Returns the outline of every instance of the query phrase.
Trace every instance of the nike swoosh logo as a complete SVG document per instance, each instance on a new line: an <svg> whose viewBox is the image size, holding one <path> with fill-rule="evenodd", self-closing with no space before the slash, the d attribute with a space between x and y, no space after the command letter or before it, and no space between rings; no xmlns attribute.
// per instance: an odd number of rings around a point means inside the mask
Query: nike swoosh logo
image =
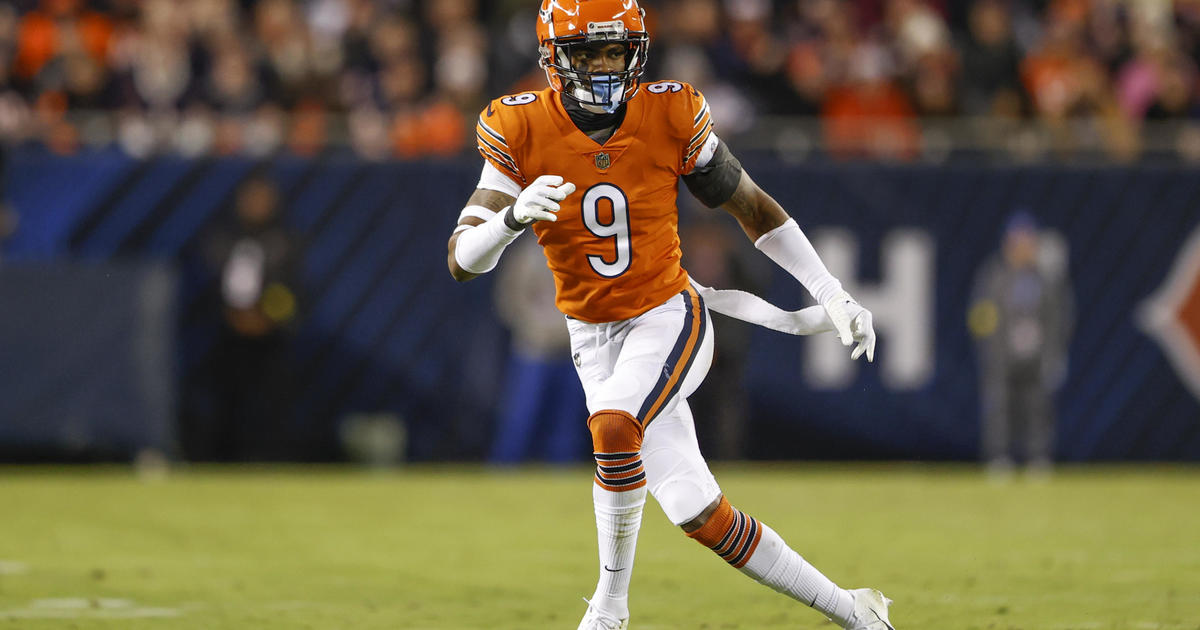
<svg viewBox="0 0 1200 630"><path fill-rule="evenodd" d="M623 570L624 570L624 568L614 569L609 568L606 564L602 567L607 571L612 572L619 572Z"/></svg>

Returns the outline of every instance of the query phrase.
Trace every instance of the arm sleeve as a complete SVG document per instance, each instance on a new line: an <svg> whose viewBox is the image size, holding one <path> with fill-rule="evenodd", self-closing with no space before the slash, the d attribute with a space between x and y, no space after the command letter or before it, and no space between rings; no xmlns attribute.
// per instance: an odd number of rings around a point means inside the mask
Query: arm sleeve
<svg viewBox="0 0 1200 630"><path fill-rule="evenodd" d="M503 193L515 198L519 195L522 189L520 185L513 181L510 176L506 174L494 165L492 160L485 160L477 188L495 191Z"/></svg>
<svg viewBox="0 0 1200 630"><path fill-rule="evenodd" d="M842 291L841 283L829 272L810 242L794 220L789 218L784 224L763 235L755 242L755 246L799 281L813 296L819 305L825 305Z"/></svg>
<svg viewBox="0 0 1200 630"><path fill-rule="evenodd" d="M504 132L504 128L496 104L492 103L480 114L476 128L477 149L487 162L502 174L514 183L518 190L524 186L524 178L510 148Z"/></svg>
<svg viewBox="0 0 1200 630"><path fill-rule="evenodd" d="M463 230L455 243L454 257L460 268L470 273L481 274L489 272L495 268L504 249L516 239L524 230L514 230L506 224L505 217L512 212L510 208L505 211L497 214L483 223Z"/></svg>
<svg viewBox="0 0 1200 630"><path fill-rule="evenodd" d="M715 147L711 151L707 148L701 150L701 156L692 172L681 177L691 193L709 208L716 208L727 202L733 195L741 179L742 165L715 133L711 133L709 142Z"/></svg>

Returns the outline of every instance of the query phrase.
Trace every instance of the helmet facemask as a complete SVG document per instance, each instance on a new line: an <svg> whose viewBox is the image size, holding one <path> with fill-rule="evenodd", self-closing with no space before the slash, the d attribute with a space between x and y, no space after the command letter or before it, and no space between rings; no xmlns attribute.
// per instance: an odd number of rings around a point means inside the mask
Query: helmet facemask
<svg viewBox="0 0 1200 630"><path fill-rule="evenodd" d="M599 108L608 113L615 112L620 105L636 94L639 79L644 71L649 43L648 37L645 32L626 32L622 23L617 21L612 23L588 24L588 34L574 37L562 37L547 41L541 48L541 63L548 73L556 73L562 84L562 92L579 103ZM617 71L601 71L593 72L584 67L576 69L571 62L574 53L585 47L600 48L611 42L625 45L624 67Z"/></svg>

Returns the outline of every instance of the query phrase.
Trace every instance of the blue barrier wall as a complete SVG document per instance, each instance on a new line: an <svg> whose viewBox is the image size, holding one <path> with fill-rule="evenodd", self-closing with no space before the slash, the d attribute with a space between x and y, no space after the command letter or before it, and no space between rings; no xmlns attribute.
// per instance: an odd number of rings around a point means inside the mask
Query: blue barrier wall
<svg viewBox="0 0 1200 630"><path fill-rule="evenodd" d="M1078 315L1068 379L1059 397L1058 455L1064 459L1200 459L1200 405L1159 345L1137 323L1142 303L1164 283L1189 237L1200 225L1200 178L1194 170L1174 167L791 166L749 159L746 167L814 236L836 226L857 243L858 285L886 284L883 259L888 239L898 233L921 234L932 253L931 372L915 386L887 384L879 364L858 368L849 383L823 390L807 376L804 366L812 341L755 330L748 347L749 455L761 458L814 457L974 459L978 441L976 366L965 320L970 284L979 265L997 246L1003 220L1015 206L1025 205L1065 238ZM410 456L416 459L478 459L486 448L508 340L492 312L489 278L458 286L445 270L445 238L479 173L476 161L371 164L351 160L278 158L261 165L245 159L136 161L115 152L62 158L24 149L12 155L6 176L9 199L21 214L21 228L5 248L9 263L65 259L95 261L146 258L180 261L198 232L221 211L239 180L262 165L283 187L287 221L309 239L302 274L306 307L294 354L299 398L292 427L304 458L337 457L336 421L348 412L390 410L405 416L410 430ZM207 281L184 267L180 314L181 374L202 360L216 332L197 304ZM784 307L803 306L795 282L774 271L767 296ZM889 335L881 324L880 361L889 353Z"/></svg>
<svg viewBox="0 0 1200 630"><path fill-rule="evenodd" d="M150 448L173 454L175 446L176 365L174 311L177 298L175 274L164 264L69 264L57 263L0 267L0 390L0 452L7 460L53 456L80 457L119 457Z"/></svg>
<svg viewBox="0 0 1200 630"><path fill-rule="evenodd" d="M825 166L796 169L756 165L755 177L809 225L841 225L852 229L862 245L860 264L864 274L879 270L879 244L890 230L916 227L932 236L935 254L935 369L927 386L908 392L888 391L880 382L878 370L861 370L854 384L844 391L823 393L796 387L790 358L804 341L756 336L749 380L754 384L755 452L769 458L791 453L933 458L972 457L978 444L977 372L965 317L973 277L983 258L996 249L1003 223L1014 207L1032 207L1046 226L1061 233L1070 249L1069 266L1077 312L1068 377L1060 394L1057 454L1067 460L1124 459L1200 459L1200 405L1168 362L1161 348L1137 324L1139 306L1163 283L1189 235L1200 228L1200 178L1194 170L1175 168L1033 168ZM790 286L776 281L773 296L782 301ZM887 336L880 339L879 354L889 352Z"/></svg>

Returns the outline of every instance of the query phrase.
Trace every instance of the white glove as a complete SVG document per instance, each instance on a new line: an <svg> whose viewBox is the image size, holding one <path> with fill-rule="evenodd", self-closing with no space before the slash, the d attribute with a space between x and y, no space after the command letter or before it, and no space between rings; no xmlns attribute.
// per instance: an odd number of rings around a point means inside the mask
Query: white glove
<svg viewBox="0 0 1200 630"><path fill-rule="evenodd" d="M873 362L876 337L873 327L873 318L870 312L859 304L844 290L827 302L823 306L830 319L839 338L844 346L849 346L854 342L858 342L851 355L852 360L857 359L865 353L869 362Z"/></svg>
<svg viewBox="0 0 1200 630"><path fill-rule="evenodd" d="M563 183L563 177L556 175L543 175L536 179L520 193L512 207L513 218L519 223L528 224L534 221L544 220L553 222L557 220L556 212L560 210L559 202L575 191L576 187L573 183Z"/></svg>

